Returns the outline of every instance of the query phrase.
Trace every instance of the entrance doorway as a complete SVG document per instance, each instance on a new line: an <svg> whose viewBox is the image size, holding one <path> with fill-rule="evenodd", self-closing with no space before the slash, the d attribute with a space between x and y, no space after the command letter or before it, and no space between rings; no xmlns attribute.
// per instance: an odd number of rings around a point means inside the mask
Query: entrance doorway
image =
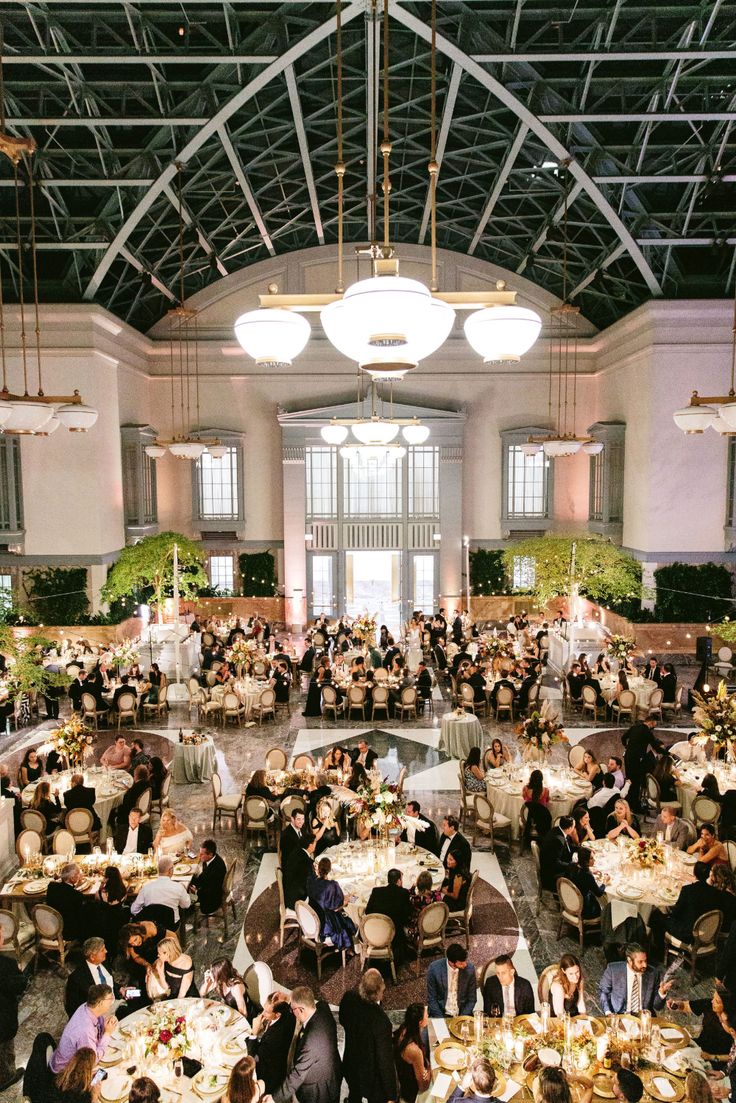
<svg viewBox="0 0 736 1103"><path fill-rule="evenodd" d="M356 617L366 612L377 617L378 625L385 624L396 638L401 626L401 553L394 551L347 551L346 556L346 611L349 616Z"/></svg>

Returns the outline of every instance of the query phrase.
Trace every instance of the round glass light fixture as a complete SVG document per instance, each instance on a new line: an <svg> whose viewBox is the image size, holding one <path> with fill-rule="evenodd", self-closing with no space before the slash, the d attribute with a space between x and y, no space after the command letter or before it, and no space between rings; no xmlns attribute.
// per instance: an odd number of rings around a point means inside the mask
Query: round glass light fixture
<svg viewBox="0 0 736 1103"><path fill-rule="evenodd" d="M12 412L12 404L5 400L0 400L0 426L4 425L7 420L9 419Z"/></svg>
<svg viewBox="0 0 736 1103"><path fill-rule="evenodd" d="M205 450L205 445L200 442L194 441L182 441L169 444L169 452L176 457L195 461L200 458Z"/></svg>
<svg viewBox="0 0 736 1103"><path fill-rule="evenodd" d="M59 420L64 423L60 415L61 411L55 411L53 406L42 403L19 400L10 402L11 411L3 426L3 432L14 434L31 434L40 431L55 413L59 416Z"/></svg>
<svg viewBox="0 0 736 1103"><path fill-rule="evenodd" d="M687 435L699 434L704 432L710 425L713 417L717 412L727 425L733 424L734 429L736 429L736 403L730 403L720 407L718 411L713 407L708 405L688 406L676 411L673 415L673 419L677 427Z"/></svg>
<svg viewBox="0 0 736 1103"><path fill-rule="evenodd" d="M421 445L427 440L430 434L429 428L421 424L415 420L415 422L402 428L402 435L409 445Z"/></svg>
<svg viewBox="0 0 736 1103"><path fill-rule="evenodd" d="M538 454L542 449L542 444L538 442L525 442L520 445L520 448L523 454L528 457Z"/></svg>
<svg viewBox="0 0 736 1103"><path fill-rule="evenodd" d="M84 432L93 427L98 418L98 410L83 404L68 404L60 406L56 412L63 427L73 432Z"/></svg>
<svg viewBox="0 0 736 1103"><path fill-rule="evenodd" d="M152 444L145 446L144 450L147 456L153 459L158 459L164 456L167 451L166 447L156 444Z"/></svg>
<svg viewBox="0 0 736 1103"><path fill-rule="evenodd" d="M717 411L711 419L710 424L710 428L711 428L721 435L732 435L736 434L736 429L732 429L724 420L720 415L720 412Z"/></svg>
<svg viewBox="0 0 736 1103"><path fill-rule="evenodd" d="M308 321L301 314L279 308L262 308L242 314L234 323L235 334L238 341L247 354L253 358L259 366L272 369L289 367L294 359L305 347L312 332Z"/></svg>
<svg viewBox="0 0 736 1103"><path fill-rule="evenodd" d="M399 431L399 426L391 422L379 419L371 419L357 422L351 426L352 433L358 441L367 446L383 446L394 440Z"/></svg>
<svg viewBox="0 0 736 1103"><path fill-rule="evenodd" d="M484 308L470 313L464 324L465 335L469 343L482 358L485 363L496 362L518 362L523 354L529 350L538 338L542 323L540 316L535 312L526 308L510 305L504 305Z"/></svg>
<svg viewBox="0 0 736 1103"><path fill-rule="evenodd" d="M597 441L588 441L582 445L582 451L588 455L599 455L603 450L604 446L603 442Z"/></svg>
<svg viewBox="0 0 736 1103"><path fill-rule="evenodd" d="M227 445L218 444L220 445L207 445L207 451L212 458L218 460L224 458L228 451Z"/></svg>
<svg viewBox="0 0 736 1103"><path fill-rule="evenodd" d="M544 454L551 458L560 458L572 456L580 450L581 446L581 441L560 438L556 438L543 442Z"/></svg>
<svg viewBox="0 0 736 1103"><path fill-rule="evenodd" d="M54 412L49 420L36 435L45 436L50 436L60 428L61 422L55 411Z"/></svg>
<svg viewBox="0 0 736 1103"><path fill-rule="evenodd" d="M346 439L348 435L348 430L347 426L337 424L333 422L322 427L320 433L323 440L328 444L338 446L342 444Z"/></svg>

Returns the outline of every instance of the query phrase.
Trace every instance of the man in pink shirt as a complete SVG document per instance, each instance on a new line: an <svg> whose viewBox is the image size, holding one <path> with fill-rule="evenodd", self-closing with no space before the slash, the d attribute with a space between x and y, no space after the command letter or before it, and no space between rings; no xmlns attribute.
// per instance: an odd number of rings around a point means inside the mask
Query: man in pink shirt
<svg viewBox="0 0 736 1103"><path fill-rule="evenodd" d="M114 1001L113 989L105 984L95 984L90 987L86 1001L72 1015L62 1033L58 1046L52 1055L49 1066L54 1075L62 1070L79 1050L86 1047L92 1049L99 1059L103 1057L111 1035L117 1027L118 1021L115 1016L110 1014Z"/></svg>

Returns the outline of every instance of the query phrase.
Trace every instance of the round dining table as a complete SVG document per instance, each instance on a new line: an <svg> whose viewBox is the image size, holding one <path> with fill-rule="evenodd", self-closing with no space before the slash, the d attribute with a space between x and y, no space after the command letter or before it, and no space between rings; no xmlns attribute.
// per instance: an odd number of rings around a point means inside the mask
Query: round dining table
<svg viewBox="0 0 736 1103"><path fill-rule="evenodd" d="M378 845L368 840L359 842L345 842L325 850L320 856L329 858L332 864L331 876L342 888L345 898L345 911L357 926L364 912L373 887L386 885L386 875L389 869L396 868L402 870L404 888L410 889L421 872L428 871L432 877L433 888L439 888L443 881L445 872L441 861L435 854L423 848L410 845L404 842L387 846Z"/></svg>
<svg viewBox="0 0 736 1103"><path fill-rule="evenodd" d="M132 1080L142 1076L149 1076L159 1087L162 1103L218 1103L227 1087L233 1066L247 1054L246 1038L251 1034L250 1025L240 1013L224 1004L200 997L159 1001L126 1017L112 1034L105 1053L98 1064L108 1075L101 1085L100 1103L122 1103L127 1100ZM201 1070L187 1064L177 1077L177 1059L166 1047L158 1047L151 1031L162 1024L165 1015L173 1021L183 1016L186 1024L185 1044L182 1048L184 1059L201 1065Z"/></svg>
<svg viewBox="0 0 736 1103"><path fill-rule="evenodd" d="M438 749L454 758L465 759L473 746L482 747L484 738L482 726L477 716L471 713L453 711L444 714L441 719L441 728Z"/></svg>
<svg viewBox="0 0 736 1103"><path fill-rule="evenodd" d="M70 770L51 775L46 775L41 780L50 781L52 794L58 789L62 807L64 809L64 795L71 787L71 778L81 772L84 778L84 786L94 788L95 794L94 809L101 821L100 840L104 842L108 833L108 822L113 809L122 802L125 793L132 784L133 778L127 771L102 767L90 767L82 771ZM21 791L21 801L26 808L31 804L37 783L30 783Z"/></svg>
<svg viewBox="0 0 736 1103"><path fill-rule="evenodd" d="M676 902L681 888L694 880L693 868L698 856L686 854L670 846L664 846L665 865L657 865L650 869L639 869L630 859L632 845L623 840L619 842L606 839L600 839L588 844L594 855L595 875L603 874L607 877L606 893L611 909L612 927L616 926L628 917L640 916L648 927L653 909L669 910Z"/></svg>
<svg viewBox="0 0 736 1103"><path fill-rule="evenodd" d="M554 822L559 816L570 815L575 805L581 800L586 800L592 793L592 786L568 767L539 767L533 762L520 767L508 765L486 771L486 792L495 812L510 818L512 839L518 839L520 830L519 816L523 803L522 791L533 769L542 768L545 786L549 789L550 797L548 808Z"/></svg>
<svg viewBox="0 0 736 1103"><path fill-rule="evenodd" d="M211 699L219 704L223 703L226 692L234 692L245 711L244 720L249 719L255 706L259 703L261 692L269 685L266 680L247 677L235 680L227 685L221 685L217 684L211 687Z"/></svg>
<svg viewBox="0 0 736 1103"><path fill-rule="evenodd" d="M646 679L640 676L629 676L628 681L629 689L634 693L636 700L636 710L641 713L648 713L651 695L658 688L656 682L650 679ZM610 703L617 680L617 674L603 674L599 680L603 697Z"/></svg>
<svg viewBox="0 0 736 1103"><path fill-rule="evenodd" d="M209 781L216 770L216 755L214 742L211 736L207 736L198 743L177 742L173 744L172 773L172 779L175 784L191 784Z"/></svg>

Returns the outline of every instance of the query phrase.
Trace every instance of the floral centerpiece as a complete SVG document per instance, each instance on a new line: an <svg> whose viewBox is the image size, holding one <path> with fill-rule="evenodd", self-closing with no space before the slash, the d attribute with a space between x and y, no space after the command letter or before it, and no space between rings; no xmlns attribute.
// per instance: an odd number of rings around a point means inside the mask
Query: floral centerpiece
<svg viewBox="0 0 736 1103"><path fill-rule="evenodd" d="M665 865L665 846L652 837L629 840L630 844L627 853L627 858L632 865L644 870L651 870Z"/></svg>
<svg viewBox="0 0 736 1103"><path fill-rule="evenodd" d="M553 746L568 741L561 724L548 702L544 702L540 711L535 711L517 726L516 731L523 746L523 756L527 761L542 760L547 758Z"/></svg>
<svg viewBox="0 0 736 1103"><path fill-rule="evenodd" d="M375 639L377 626L377 622L376 618L364 613L354 621L352 626L353 634L357 636L365 642L371 644L375 644Z"/></svg>
<svg viewBox="0 0 736 1103"><path fill-rule="evenodd" d="M78 714L72 713L69 719L62 724L59 728L50 732L48 741L59 754L65 756L68 760L71 768L82 767L85 756L90 752L91 747L95 740L96 734L92 729L85 725Z"/></svg>
<svg viewBox="0 0 736 1103"><path fill-rule="evenodd" d="M249 662L257 649L257 643L254 639L247 640L242 637L236 637L231 646L226 649L226 659L231 663L237 666L242 666Z"/></svg>
<svg viewBox="0 0 736 1103"><path fill-rule="evenodd" d="M613 634L608 639L606 643L607 653L623 667L628 657L633 654L636 648L635 641L629 637L619 634Z"/></svg>
<svg viewBox="0 0 736 1103"><path fill-rule="evenodd" d="M693 711L693 718L701 730L703 742L712 741L718 749L725 746L732 754L736 735L736 694L729 696L725 681L721 681L715 694L705 697L693 690L692 694L697 706Z"/></svg>
<svg viewBox="0 0 736 1103"><path fill-rule="evenodd" d="M401 831L404 802L396 784L389 784L385 779L376 787L364 787L358 790L357 798L351 802L350 811L368 822L378 835Z"/></svg>
<svg viewBox="0 0 736 1103"><path fill-rule="evenodd" d="M117 668L126 667L130 667L140 659L140 652L138 646L138 641L130 640L126 640L114 646L108 650L105 657L107 662L112 666Z"/></svg>
<svg viewBox="0 0 736 1103"><path fill-rule="evenodd" d="M189 1042L187 1031L186 1017L182 1015L177 1015L175 1011L169 1009L153 1012L152 1019L147 1025L144 1035L145 1056L161 1059L165 1058L180 1059L187 1051Z"/></svg>
<svg viewBox="0 0 736 1103"><path fill-rule="evenodd" d="M578 1069L587 1069L596 1062L596 1045L590 1029L574 1022L566 1040L564 1019L550 1021L550 1029L544 1034L536 1034L518 1027L512 1028L511 1035L502 1033L499 1029L484 1036L478 1046L479 1052L496 1067L507 1070L518 1061L516 1046L517 1039L523 1039L525 1057L543 1048L551 1049L557 1052L564 1058L566 1054L571 1058L572 1065Z"/></svg>
<svg viewBox="0 0 736 1103"><path fill-rule="evenodd" d="M483 640L485 648L491 660L500 659L514 659L514 654L512 642L493 636L486 636Z"/></svg>

